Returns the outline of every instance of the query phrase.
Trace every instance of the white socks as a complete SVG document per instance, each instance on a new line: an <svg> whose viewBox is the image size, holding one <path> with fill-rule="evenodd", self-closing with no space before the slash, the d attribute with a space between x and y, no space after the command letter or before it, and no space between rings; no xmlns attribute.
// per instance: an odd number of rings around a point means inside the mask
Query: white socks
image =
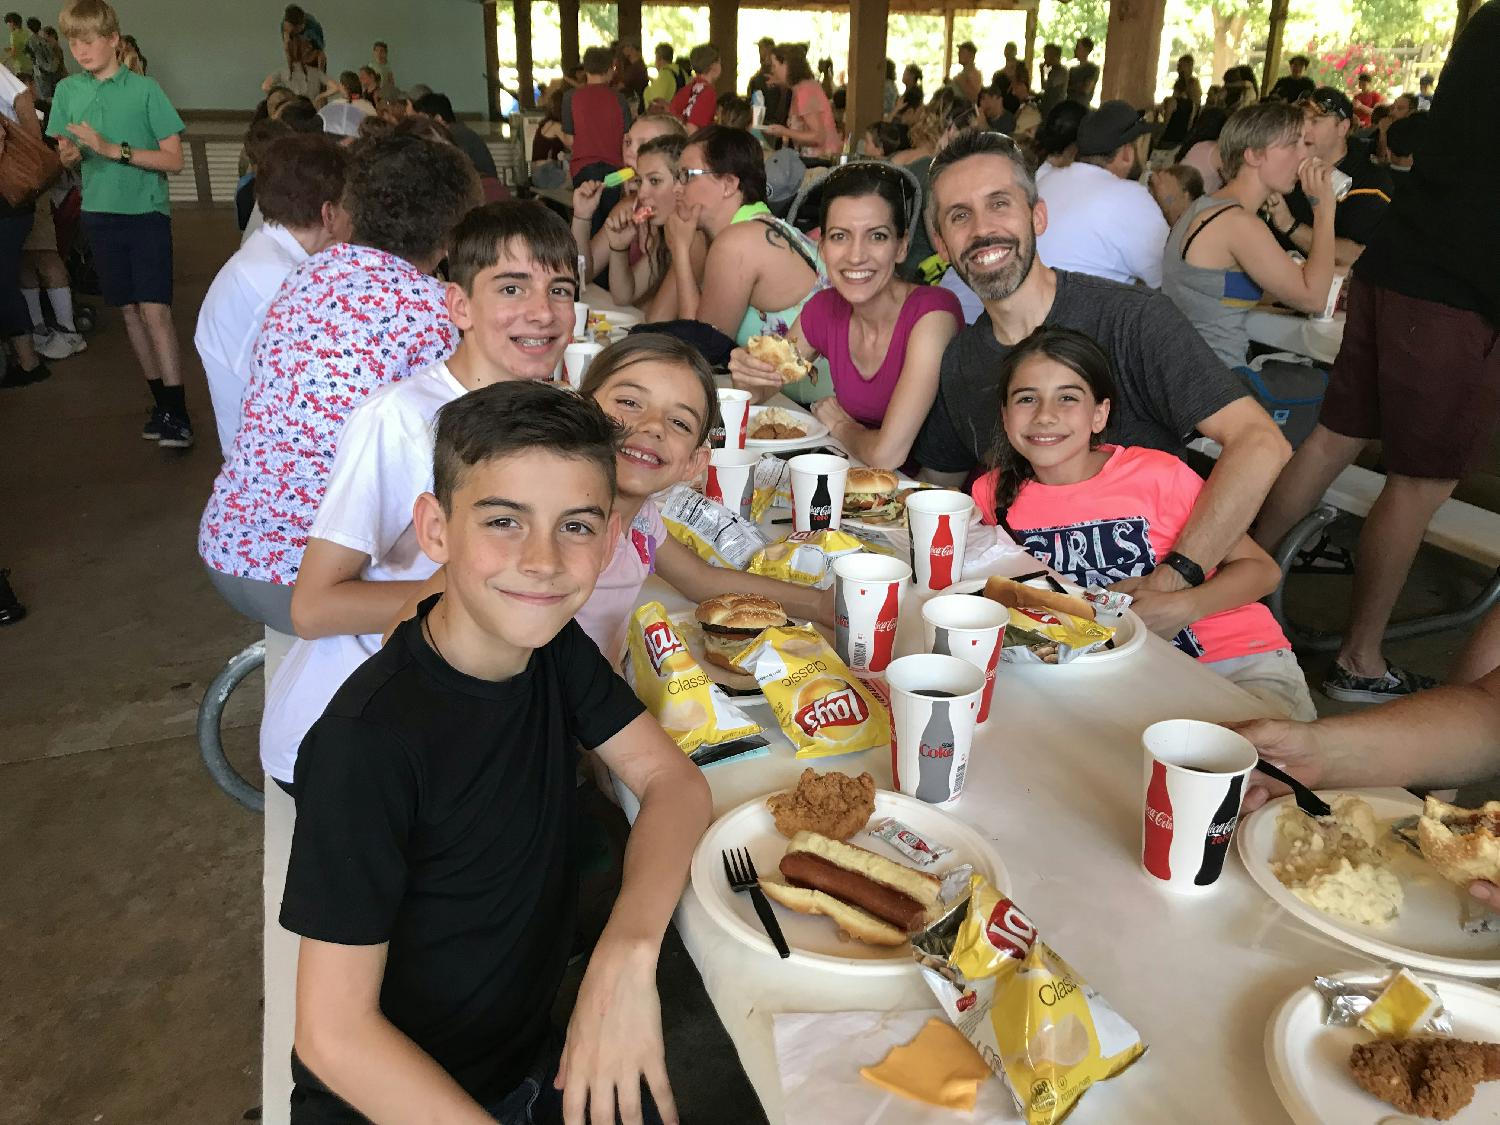
<svg viewBox="0 0 1500 1125"><path fill-rule="evenodd" d="M68 286L57 288L48 288L47 294L56 322L62 330L71 333L76 333L71 291ZM33 308L34 321L40 323L39 308Z"/></svg>

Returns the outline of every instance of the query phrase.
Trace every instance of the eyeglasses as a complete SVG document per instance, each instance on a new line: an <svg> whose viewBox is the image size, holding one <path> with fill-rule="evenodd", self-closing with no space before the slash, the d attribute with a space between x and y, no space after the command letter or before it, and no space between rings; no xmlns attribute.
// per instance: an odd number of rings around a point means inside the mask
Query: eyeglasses
<svg viewBox="0 0 1500 1125"><path fill-rule="evenodd" d="M696 177L713 174L710 170L701 168L692 168L678 167L673 174L674 182L679 185L686 186Z"/></svg>

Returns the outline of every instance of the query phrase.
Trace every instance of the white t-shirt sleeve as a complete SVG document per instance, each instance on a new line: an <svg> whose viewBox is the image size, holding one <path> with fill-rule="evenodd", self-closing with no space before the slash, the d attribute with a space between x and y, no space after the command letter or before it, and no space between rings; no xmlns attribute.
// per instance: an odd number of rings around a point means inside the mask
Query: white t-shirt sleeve
<svg viewBox="0 0 1500 1125"><path fill-rule="evenodd" d="M1162 284L1162 257L1169 229L1159 208L1146 190L1138 185L1131 185L1139 190L1130 194L1134 197L1134 212L1127 227L1131 234L1125 234L1128 258L1126 265L1130 272L1151 288L1160 289Z"/></svg>
<svg viewBox="0 0 1500 1125"><path fill-rule="evenodd" d="M326 492L309 534L364 553L374 562L383 559L411 523L413 505L418 496L432 486L432 429L418 411L407 405L405 394L384 393L360 405L352 413L341 438Z"/></svg>
<svg viewBox="0 0 1500 1125"><path fill-rule="evenodd" d="M17 120L14 104L15 98L26 91L27 87L13 72L3 65L0 65L0 112L13 121Z"/></svg>

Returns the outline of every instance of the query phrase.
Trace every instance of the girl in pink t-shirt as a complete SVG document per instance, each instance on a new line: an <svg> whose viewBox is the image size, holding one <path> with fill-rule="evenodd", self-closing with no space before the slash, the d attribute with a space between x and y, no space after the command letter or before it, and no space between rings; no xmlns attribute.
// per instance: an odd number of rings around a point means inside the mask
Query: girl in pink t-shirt
<svg viewBox="0 0 1500 1125"><path fill-rule="evenodd" d="M1102 444L1114 391L1108 358L1091 338L1070 329L1043 326L1011 350L1000 369L1002 441L997 450L997 468L976 480L971 492L987 523L1003 525L1024 549L1078 585L1108 585L1149 574L1168 555L1191 514L1204 482L1177 457L1159 450ZM1177 619L1190 622L1173 639L1178 647L1290 717L1306 720L1316 717L1305 679L1278 624L1259 599L1273 590L1281 575L1274 561L1246 535L1199 587L1151 597L1179 601Z"/></svg>

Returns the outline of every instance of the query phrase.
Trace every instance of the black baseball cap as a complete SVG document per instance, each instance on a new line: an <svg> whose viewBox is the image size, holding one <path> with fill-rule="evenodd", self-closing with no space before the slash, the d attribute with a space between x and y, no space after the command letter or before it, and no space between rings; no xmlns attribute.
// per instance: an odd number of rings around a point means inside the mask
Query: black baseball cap
<svg viewBox="0 0 1500 1125"><path fill-rule="evenodd" d="M1152 125L1145 120L1141 112L1123 100L1110 100L1104 102L1095 110L1088 113L1082 118L1077 131L1078 156L1106 155L1116 151L1123 145L1152 131Z"/></svg>
<svg viewBox="0 0 1500 1125"><path fill-rule="evenodd" d="M1350 120L1353 116L1353 103L1345 93L1331 86L1323 86L1300 98L1298 104L1315 106L1321 115L1333 114L1342 120Z"/></svg>

